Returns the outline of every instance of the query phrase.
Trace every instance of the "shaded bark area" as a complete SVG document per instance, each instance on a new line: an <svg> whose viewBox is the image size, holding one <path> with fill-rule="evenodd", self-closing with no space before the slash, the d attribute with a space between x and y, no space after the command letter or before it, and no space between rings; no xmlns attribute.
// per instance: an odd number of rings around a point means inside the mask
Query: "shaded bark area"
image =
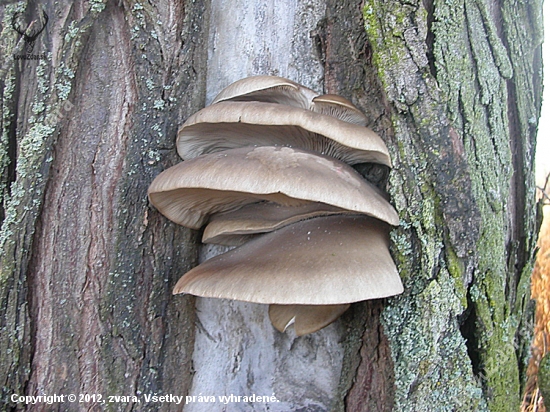
<svg viewBox="0 0 550 412"><path fill-rule="evenodd" d="M371 60L372 53L364 27L364 21L362 15L363 2L359 1L344 3L330 0L327 4L326 18L313 34L313 40L317 42L324 67L325 92L343 95L354 102L368 117L370 127L388 141L392 133L391 121L388 115L389 109L378 77L378 73ZM344 346L346 350L340 384L340 393L343 402L337 404L336 410L371 411L390 411L393 407L394 376L392 359L390 355L389 343L380 324L380 315L383 301L371 301L357 304L343 317L347 330ZM387 178L387 169L375 166L368 176L369 180L386 190Z"/></svg>
<svg viewBox="0 0 550 412"><path fill-rule="evenodd" d="M356 340L360 345L360 351L349 358L355 363L350 370L354 372L353 379L345 396L345 410L352 411L393 411L394 391L394 384L393 363L388 340L384 333L383 327L380 323L380 316L383 306L382 301L373 301L355 305L354 310L347 314L361 320L366 318L363 335ZM363 330L359 325L354 325L356 330Z"/></svg>

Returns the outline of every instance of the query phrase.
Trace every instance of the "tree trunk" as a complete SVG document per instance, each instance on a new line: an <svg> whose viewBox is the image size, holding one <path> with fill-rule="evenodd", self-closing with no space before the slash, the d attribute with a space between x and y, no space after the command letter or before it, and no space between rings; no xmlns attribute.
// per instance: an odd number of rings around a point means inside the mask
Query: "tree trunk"
<svg viewBox="0 0 550 412"><path fill-rule="evenodd" d="M142 2L93 0L48 2L13 2L0 6L2 132L0 143L1 248L0 273L0 394L6 410L25 410L18 395L100 394L107 403L37 403L28 410L122 410L421 411L518 411L532 327L529 288L535 241L533 150L541 99L542 2L482 0L452 1L313 0L272 2L207 0ZM387 188L402 222L392 233L392 251L406 290L397 298L357 303L334 324L303 338L273 330L264 305L170 294L180 275L220 249L203 248L197 233L169 222L147 203L146 188L158 173L179 161L173 144L178 126L231 82L255 74L272 74L290 78L319 92L343 94L363 110L389 147L393 163ZM30 42L12 27L12 20L40 23L42 7L49 18L32 51L38 59L19 59ZM274 396L270 402L219 401L218 396ZM183 395L183 402L154 403L146 395ZM109 404L109 395L129 396Z"/></svg>

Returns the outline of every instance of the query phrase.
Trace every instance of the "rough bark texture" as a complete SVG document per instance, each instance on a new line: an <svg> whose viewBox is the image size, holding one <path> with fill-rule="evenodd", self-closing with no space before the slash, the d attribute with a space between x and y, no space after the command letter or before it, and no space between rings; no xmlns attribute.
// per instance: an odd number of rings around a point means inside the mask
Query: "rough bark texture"
<svg viewBox="0 0 550 412"><path fill-rule="evenodd" d="M1 36L0 96L2 104L0 151L1 246L0 267L0 377L2 410L23 407L9 402L9 396L77 393L136 396L139 400L104 405L80 404L73 410L199 410L418 411L518 411L523 370L530 340L528 290L534 244L533 144L540 107L541 3L505 0L429 1L326 0L266 2L203 0L146 2L142 1L75 1L14 2L0 6ZM370 126L388 142L394 164L388 187L403 224L392 233L392 250L407 290L399 298L355 304L339 321L317 333L300 338L272 330L263 305L170 295L175 281L201 258L220 251L200 249L198 234L172 224L149 206L145 191L155 175L178 161L174 145L177 126L231 82L252 74L276 74L293 79L320 92L341 94L356 103L370 118ZM51 19L36 41L33 53L46 53L47 60L16 60L26 43L10 25L13 14L25 10L29 21L43 8ZM266 404L191 402L187 405L145 403L143 395L152 393L184 396L275 395L280 402ZM38 404L31 410L68 410L67 404Z"/></svg>
<svg viewBox="0 0 550 412"><path fill-rule="evenodd" d="M18 36L9 23L16 8L25 9L24 2L3 7L2 45L6 64L3 73L3 157L5 168L15 164L15 174L3 189L5 213L2 230L1 374L2 402L11 394L94 393L127 395L156 392L185 393L190 384L194 329L193 298L173 299L170 291L178 276L196 263L196 235L151 212L146 196L147 186L156 174L176 161L174 136L178 123L204 104L204 72L194 67L205 67L206 50L201 44L205 4L196 1L185 4L158 1L155 6L125 3L79 2L47 2L37 5L29 3L27 10L43 6L51 20L35 45L35 52L47 53L47 61L14 61ZM52 410L45 404L35 406L36 410Z"/></svg>
<svg viewBox="0 0 550 412"><path fill-rule="evenodd" d="M540 101L541 6L540 2L443 1L427 2L367 1L363 12L375 63L390 106L394 133L389 142L396 166L390 176L390 193L402 217L402 225L393 234L395 256L406 285L406 293L390 302L382 316L394 358L396 379L395 410L428 411L437 406L443 410L518 410L522 377L530 334L526 326L529 282L535 238L533 151Z"/></svg>

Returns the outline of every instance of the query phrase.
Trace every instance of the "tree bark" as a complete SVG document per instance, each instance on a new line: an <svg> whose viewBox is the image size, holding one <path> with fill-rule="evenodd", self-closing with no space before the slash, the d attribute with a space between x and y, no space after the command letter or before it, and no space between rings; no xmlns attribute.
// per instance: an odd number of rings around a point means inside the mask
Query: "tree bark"
<svg viewBox="0 0 550 412"><path fill-rule="evenodd" d="M29 410L201 410L416 411L518 411L532 327L529 288L535 241L533 153L541 100L542 3L506 0L428 1L367 0L342 3L335 0L264 2L207 0L142 2L89 0L73 1L14 2L0 6L2 132L0 143L1 248L0 265L0 401L6 410L25 410L25 404L12 402L12 395L95 394L133 397L117 403L35 404ZM406 292L392 299L356 303L337 323L304 338L272 329L264 305L170 295L174 284L185 271L219 250L200 246L199 234L171 223L149 205L145 191L157 173L178 162L174 141L178 126L231 82L257 73L285 76L322 93L338 93L352 100L370 118L370 126L386 141L394 162L387 187L402 222L391 234L393 252ZM35 21L42 7L50 19L36 40L33 53L46 56L37 60L20 60L26 41L10 24L15 12ZM217 396L276 396L277 402L259 403L233 402L224 406ZM186 404L146 402L147 394L189 396ZM216 404L202 402L200 397L216 396Z"/></svg>

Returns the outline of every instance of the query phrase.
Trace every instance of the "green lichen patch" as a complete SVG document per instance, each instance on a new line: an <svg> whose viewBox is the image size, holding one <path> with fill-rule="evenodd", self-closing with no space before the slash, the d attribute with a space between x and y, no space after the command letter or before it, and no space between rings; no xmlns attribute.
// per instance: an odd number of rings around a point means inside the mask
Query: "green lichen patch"
<svg viewBox="0 0 550 412"><path fill-rule="evenodd" d="M365 27L373 52L373 60L392 109L392 120L395 136L394 148L390 146L395 167L390 176L390 194L400 214L402 225L391 233L393 255L404 280L406 291L403 296L392 299L383 316L392 347L396 371L396 409L401 410L436 410L441 404L441 410L518 410L520 388L518 352L528 337L518 333L523 317L527 289L528 263L509 264L518 261L509 243L510 231L510 196L522 196L523 191L511 192L510 183L517 172L513 158L510 112L510 79L521 77L525 70L514 63L513 55L529 49L507 48L511 37L504 39L500 23L484 1L466 2L448 0L433 2L432 16L428 16L421 2L366 1L364 11ZM429 371L462 376L466 393L475 394L476 409L457 408L460 401L446 389L438 389ZM445 371L435 364L442 335L456 343L456 349L467 359L455 359ZM516 249L519 257L532 246L532 241ZM429 29L434 34L432 48L424 40ZM467 351L461 328L470 340ZM470 325L458 325L458 319L464 319ZM529 203L520 197L518 203L522 205ZM434 332L433 322L441 326ZM442 396L434 400L434 392ZM429 319L421 316L429 312ZM526 214L519 210L511 213Z"/></svg>

